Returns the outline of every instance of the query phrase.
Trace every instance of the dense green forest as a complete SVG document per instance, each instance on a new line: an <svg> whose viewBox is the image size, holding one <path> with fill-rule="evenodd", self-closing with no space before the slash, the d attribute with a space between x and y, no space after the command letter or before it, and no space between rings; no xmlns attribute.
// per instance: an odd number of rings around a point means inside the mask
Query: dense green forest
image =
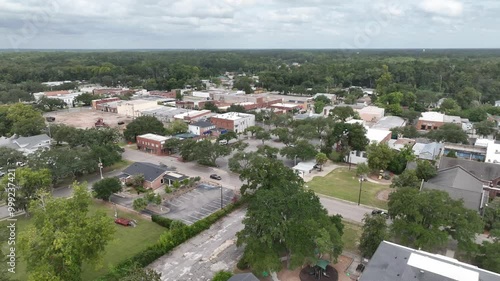
<svg viewBox="0 0 500 281"><path fill-rule="evenodd" d="M40 83L45 81L82 80L101 83L108 86L119 85L133 87L143 87L149 90L168 90L189 85L200 85L199 80L217 77L227 71L259 75L259 82L256 86L285 93L309 94L352 85L373 88L377 87L377 81L384 72L383 65L387 65L392 78L389 91L413 92L428 91L446 97L452 97L467 88L472 88L481 93L480 102L491 103L500 98L500 50L416 50L366 50L352 51L330 50L268 50L216 51L201 50L200 51L64 51L0 52L0 102L4 103L30 99L29 93L46 90ZM301 66L292 66L296 62Z"/></svg>

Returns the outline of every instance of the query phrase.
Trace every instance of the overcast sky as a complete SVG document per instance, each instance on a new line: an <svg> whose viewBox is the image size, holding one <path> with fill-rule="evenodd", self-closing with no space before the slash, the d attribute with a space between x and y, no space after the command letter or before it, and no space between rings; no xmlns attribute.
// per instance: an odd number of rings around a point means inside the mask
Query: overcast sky
<svg viewBox="0 0 500 281"><path fill-rule="evenodd" d="M0 48L76 49L131 49L142 48L179 49L277 48L500 48L500 0L296 0L0 0Z"/></svg>

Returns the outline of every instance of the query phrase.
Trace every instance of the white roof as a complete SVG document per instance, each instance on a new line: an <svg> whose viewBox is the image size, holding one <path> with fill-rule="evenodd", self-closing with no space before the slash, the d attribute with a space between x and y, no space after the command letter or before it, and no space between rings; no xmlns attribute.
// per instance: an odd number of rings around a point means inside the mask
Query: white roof
<svg viewBox="0 0 500 281"><path fill-rule="evenodd" d="M293 169L296 170L307 172L313 170L316 163L315 161L311 161L307 162L299 162L295 167L294 165Z"/></svg>
<svg viewBox="0 0 500 281"><path fill-rule="evenodd" d="M447 262L441 261L431 257L425 256L415 253L411 253L407 263L408 265L419 269L425 272L431 272L438 275L448 278L452 280L461 281L479 281L479 272L475 271Z"/></svg>
<svg viewBox="0 0 500 281"><path fill-rule="evenodd" d="M500 164L500 144L494 143L496 142L492 142L487 146L486 157L485 162L490 163Z"/></svg>
<svg viewBox="0 0 500 281"><path fill-rule="evenodd" d="M487 146L491 143L494 143L494 140L484 139L477 139L475 143L475 146L485 147L489 147Z"/></svg>
<svg viewBox="0 0 500 281"><path fill-rule="evenodd" d="M211 111L209 110L203 110L199 111L195 110L192 110L190 111L175 115L174 118L181 119L183 119L185 117L190 117L197 116L209 113Z"/></svg>
<svg viewBox="0 0 500 281"><path fill-rule="evenodd" d="M415 155L419 156L422 150L423 150L426 145L425 143L416 143L413 147L412 149Z"/></svg>
<svg viewBox="0 0 500 281"><path fill-rule="evenodd" d="M380 114L384 114L385 110L386 109L374 106L368 106L359 110L360 113L371 113Z"/></svg>
<svg viewBox="0 0 500 281"><path fill-rule="evenodd" d="M293 108L299 106L296 104L292 104L280 103L276 103L271 105L273 108L273 106L276 107L282 107Z"/></svg>
<svg viewBox="0 0 500 281"><path fill-rule="evenodd" d="M374 141L378 143L385 139L387 136L392 134L392 132L387 130L371 129L371 128L367 130L366 136L368 139L370 143Z"/></svg>
<svg viewBox="0 0 500 281"><path fill-rule="evenodd" d="M154 134L150 133L146 134L144 134L139 136L139 137L148 139L156 141L161 141L159 142L165 141L171 138L172 137L167 137Z"/></svg>
<svg viewBox="0 0 500 281"><path fill-rule="evenodd" d="M420 115L422 116L420 119L420 120L436 122L444 122L444 117L445 115L438 112L424 112Z"/></svg>
<svg viewBox="0 0 500 281"><path fill-rule="evenodd" d="M255 115L251 114L242 113L234 112L227 112L229 113L219 114L213 117L215 117L216 118L230 120L236 120L250 117Z"/></svg>

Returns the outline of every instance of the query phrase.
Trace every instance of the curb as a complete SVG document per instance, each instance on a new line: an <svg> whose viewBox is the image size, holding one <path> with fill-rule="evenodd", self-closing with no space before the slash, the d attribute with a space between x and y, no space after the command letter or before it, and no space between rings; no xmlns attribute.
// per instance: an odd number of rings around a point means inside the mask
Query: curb
<svg viewBox="0 0 500 281"><path fill-rule="evenodd" d="M315 192L316 195L321 198L321 197L338 201L352 205L358 206L358 205L356 202L354 202L338 198L326 195L325 195L318 193ZM372 206L361 204L359 206L361 206L365 208L372 209L382 210L387 212L387 210L379 208Z"/></svg>

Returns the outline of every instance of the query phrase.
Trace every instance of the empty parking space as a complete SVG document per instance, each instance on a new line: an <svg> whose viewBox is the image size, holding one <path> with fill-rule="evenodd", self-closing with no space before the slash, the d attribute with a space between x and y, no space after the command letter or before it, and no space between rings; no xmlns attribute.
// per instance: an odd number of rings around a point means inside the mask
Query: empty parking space
<svg viewBox="0 0 500 281"><path fill-rule="evenodd" d="M210 215L221 208L221 202L223 207L231 203L234 196L234 191L229 189L222 188L222 201L221 198L221 187L212 186L207 184L202 184L195 189L195 190L163 203L163 205L170 209L169 213L165 214L166 217L179 220L189 225Z"/></svg>

